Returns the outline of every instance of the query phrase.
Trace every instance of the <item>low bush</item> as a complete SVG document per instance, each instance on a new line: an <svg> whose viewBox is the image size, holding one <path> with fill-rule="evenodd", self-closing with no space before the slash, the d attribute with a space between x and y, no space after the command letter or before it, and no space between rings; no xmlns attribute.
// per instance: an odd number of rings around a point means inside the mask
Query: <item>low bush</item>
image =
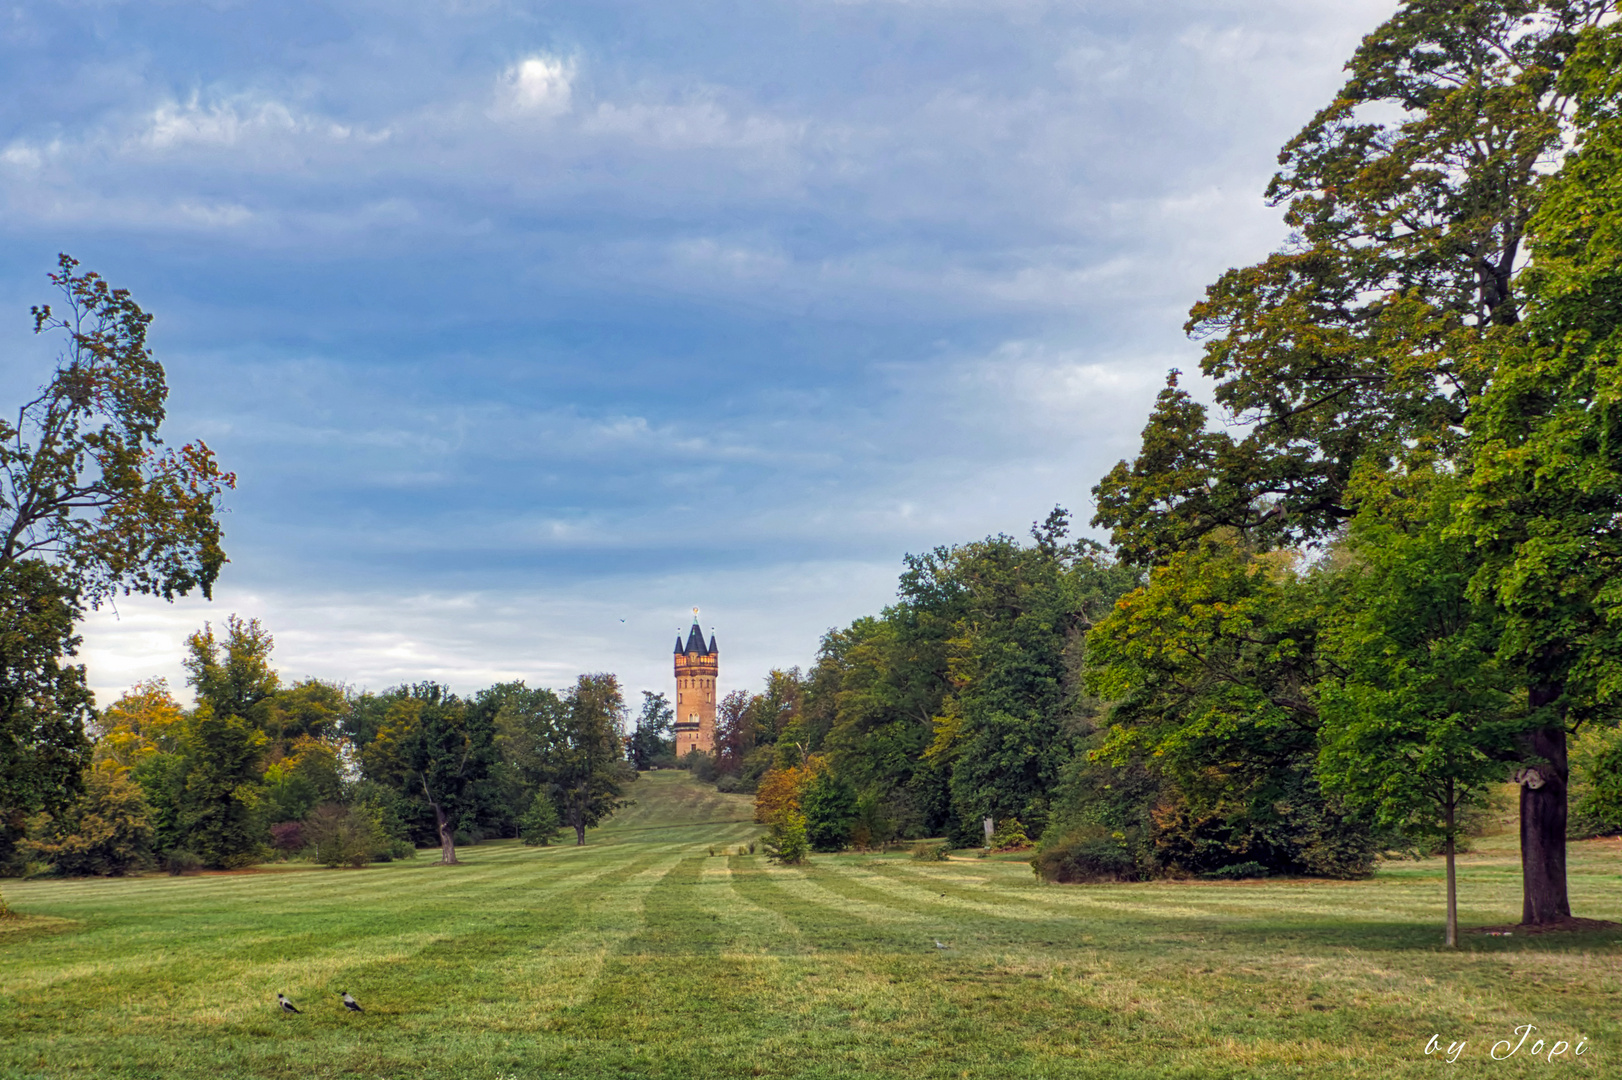
<svg viewBox="0 0 1622 1080"><path fill-rule="evenodd" d="M718 776L716 780L716 791L723 793L735 793L741 790L743 783L737 775L728 773Z"/></svg>
<svg viewBox="0 0 1622 1080"><path fill-rule="evenodd" d="M1046 835L1031 863L1036 874L1046 881L1070 883L1144 880L1148 875L1148 868L1143 864L1139 846L1126 832L1095 825L1075 827L1059 835Z"/></svg>
<svg viewBox="0 0 1622 1080"><path fill-rule="evenodd" d="M949 860L952 849L948 843L940 841L923 841L913 844L911 858L916 861L933 862L944 862Z"/></svg>
<svg viewBox="0 0 1622 1080"><path fill-rule="evenodd" d="M163 865L166 872L173 876L195 874L201 871L202 859L195 853L185 848L178 848L170 851L164 856Z"/></svg>
<svg viewBox="0 0 1622 1080"><path fill-rule="evenodd" d="M346 807L329 803L316 808L304 824L312 854L316 861L333 868L344 865L359 868L372 861L375 853L386 848L389 842L373 814L361 807Z"/></svg>
<svg viewBox="0 0 1622 1080"><path fill-rule="evenodd" d="M1024 850L1033 846L1031 840L1026 836L1023 826L1017 818L1011 818L998 822L987 846L993 851L1006 852Z"/></svg>
<svg viewBox="0 0 1622 1080"><path fill-rule="evenodd" d="M765 843L765 849L771 860L787 865L798 865L806 862L810 851L810 845L807 833L805 816L792 808L781 812L771 824Z"/></svg>
<svg viewBox="0 0 1622 1080"><path fill-rule="evenodd" d="M306 845L303 824L297 821L289 821L270 825L271 846L278 851L288 855L294 854L302 850Z"/></svg>

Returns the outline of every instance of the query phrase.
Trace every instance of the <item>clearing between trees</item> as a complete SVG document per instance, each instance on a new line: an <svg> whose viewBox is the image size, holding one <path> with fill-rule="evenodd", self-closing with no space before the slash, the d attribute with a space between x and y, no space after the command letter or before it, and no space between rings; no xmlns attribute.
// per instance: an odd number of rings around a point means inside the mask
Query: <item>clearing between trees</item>
<svg viewBox="0 0 1622 1080"><path fill-rule="evenodd" d="M1513 921L1521 900L1514 834L1488 837L1460 860L1462 948L1441 947L1441 860L1386 864L1371 881L1166 882L1079 886L1043 885L1017 857L916 862L907 853L819 855L806 867L779 867L737 850L759 835L748 797L720 794L679 772L654 772L629 787L637 803L589 835L588 847L529 848L503 841L462 849L463 866L436 866L429 857L348 871L292 866L199 876L9 882L5 894L20 918L0 920L0 1076L7 1077L819 1077L1393 1077L1435 1075L1448 1044L1463 1041L1452 1075L1515 1076L1547 1069L1604 1074L1621 1053L1622 931L1491 938L1468 929ZM1621 917L1622 845L1612 839L1572 845L1571 886L1585 913ZM1527 1023L1538 1028L1512 1057L1492 1061L1491 1046ZM280 1014L276 994L284 991L303 1015ZM343 989L366 1006L363 1014L344 1010Z"/></svg>

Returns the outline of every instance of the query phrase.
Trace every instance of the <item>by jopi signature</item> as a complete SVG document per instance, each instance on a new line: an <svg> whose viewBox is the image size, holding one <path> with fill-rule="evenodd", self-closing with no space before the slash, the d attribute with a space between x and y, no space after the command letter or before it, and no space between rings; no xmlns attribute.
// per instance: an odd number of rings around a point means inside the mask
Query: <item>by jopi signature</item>
<svg viewBox="0 0 1622 1080"><path fill-rule="evenodd" d="M1540 1037L1527 1047L1527 1043L1538 1029L1535 1025L1525 1024L1513 1028L1514 1037L1491 1044L1489 1055L1494 1060L1506 1060L1525 1050L1529 1057L1544 1057L1550 1062L1567 1055L1582 1056L1588 1048L1586 1037L1579 1038L1574 1045L1566 1040L1550 1041ZM1449 1063L1456 1062L1466 1049L1465 1040L1449 1042L1444 1046L1441 1035L1433 1034L1423 1050L1428 1055L1439 1054Z"/></svg>

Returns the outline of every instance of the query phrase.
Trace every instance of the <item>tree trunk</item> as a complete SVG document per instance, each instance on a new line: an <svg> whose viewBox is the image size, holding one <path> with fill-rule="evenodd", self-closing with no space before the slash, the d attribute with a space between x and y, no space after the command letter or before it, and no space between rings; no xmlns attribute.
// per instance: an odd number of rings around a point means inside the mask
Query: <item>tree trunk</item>
<svg viewBox="0 0 1622 1080"><path fill-rule="evenodd" d="M1451 948L1457 948L1457 895L1455 865L1456 844L1455 821L1455 800L1454 783L1450 778L1447 784L1447 802L1445 820L1446 835L1445 848L1446 870L1446 917L1445 944Z"/></svg>
<svg viewBox="0 0 1622 1080"><path fill-rule="evenodd" d="M1571 917L1566 876L1567 786L1568 775L1566 733L1563 727L1547 727L1531 732L1525 744L1530 754L1546 762L1528 770L1520 785L1520 832L1523 878L1523 924L1540 925L1559 922ZM1532 707L1547 703L1538 701L1542 688L1533 688Z"/></svg>
<svg viewBox="0 0 1622 1080"><path fill-rule="evenodd" d="M585 825L581 823L577 823L574 827L577 835L577 846L585 846Z"/></svg>
<svg viewBox="0 0 1622 1080"><path fill-rule="evenodd" d="M431 804L435 814L442 847L441 865L455 865L459 863L456 853L454 838L454 830L448 817L441 806L435 802Z"/></svg>

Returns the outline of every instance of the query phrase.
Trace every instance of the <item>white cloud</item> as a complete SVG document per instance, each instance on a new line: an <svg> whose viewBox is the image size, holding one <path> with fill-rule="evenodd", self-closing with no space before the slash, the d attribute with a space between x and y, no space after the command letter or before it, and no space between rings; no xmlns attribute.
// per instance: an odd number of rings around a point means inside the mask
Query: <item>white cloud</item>
<svg viewBox="0 0 1622 1080"><path fill-rule="evenodd" d="M804 125L758 115L735 117L713 100L678 104L604 103L581 124L581 130L588 134L625 137L635 142L667 149L709 148L750 149L785 146L797 140L804 133Z"/></svg>
<svg viewBox="0 0 1622 1080"><path fill-rule="evenodd" d="M537 54L526 58L506 70L500 78L498 91L501 105L509 112L548 117L561 116L571 108L575 64L572 59L567 60L542 54Z"/></svg>

